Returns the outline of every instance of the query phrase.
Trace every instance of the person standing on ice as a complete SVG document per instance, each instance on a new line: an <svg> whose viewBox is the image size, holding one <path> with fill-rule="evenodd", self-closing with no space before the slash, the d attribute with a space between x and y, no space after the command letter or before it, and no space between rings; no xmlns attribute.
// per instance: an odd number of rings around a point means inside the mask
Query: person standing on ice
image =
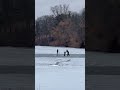
<svg viewBox="0 0 120 90"><path fill-rule="evenodd" d="M64 52L64 56L66 56L66 52Z"/></svg>
<svg viewBox="0 0 120 90"><path fill-rule="evenodd" d="M57 48L57 57L58 55L59 50Z"/></svg>
<svg viewBox="0 0 120 90"><path fill-rule="evenodd" d="M70 51L66 50L67 54L67 56L70 56L69 52Z"/></svg>

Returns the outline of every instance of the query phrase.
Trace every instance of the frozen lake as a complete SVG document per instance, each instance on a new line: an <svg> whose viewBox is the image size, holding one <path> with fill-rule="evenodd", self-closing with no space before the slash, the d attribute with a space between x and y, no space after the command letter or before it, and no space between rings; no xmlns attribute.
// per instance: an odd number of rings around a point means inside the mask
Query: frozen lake
<svg viewBox="0 0 120 90"><path fill-rule="evenodd" d="M34 48L30 48L14 47L0 47L0 90L34 90L35 84L34 85L35 80L34 69L34 61L35 57L34 56Z"/></svg>
<svg viewBox="0 0 120 90"><path fill-rule="evenodd" d="M64 58L65 57L36 57L35 60L35 90L85 90L85 58L79 58L71 57L73 58L68 57ZM35 50L36 52L34 53L38 54L48 54L50 53L55 54L56 52L57 47L39 47L37 46ZM72 54L83 54L85 53L84 49L65 48L59 48L60 52L60 55L64 50L68 49ZM43 50L43 53L42 52Z"/></svg>
<svg viewBox="0 0 120 90"><path fill-rule="evenodd" d="M8 73L10 74L0 74L0 90L34 90L34 85L35 87L34 82L34 74L14 74Z"/></svg>

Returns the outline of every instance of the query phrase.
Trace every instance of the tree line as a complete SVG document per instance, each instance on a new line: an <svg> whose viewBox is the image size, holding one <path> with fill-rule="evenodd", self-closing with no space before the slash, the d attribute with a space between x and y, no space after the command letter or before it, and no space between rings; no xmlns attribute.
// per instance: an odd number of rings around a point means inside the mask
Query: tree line
<svg viewBox="0 0 120 90"><path fill-rule="evenodd" d="M82 10L84 11L77 13L78 12L73 12L69 10L69 5L65 5L66 4L62 5L57 5L53 7L51 7L51 9L52 15L47 15L37 18L37 20L35 22L35 43L36 45L49 46L60 46L71 47L84 48L85 46L85 9Z"/></svg>
<svg viewBox="0 0 120 90"><path fill-rule="evenodd" d="M34 16L35 18L34 13L34 0L17 0L19 1L13 0L0 0L0 46L8 46L25 47L34 47L34 41L35 35L34 37L35 30L34 32L35 27L34 22L35 24Z"/></svg>
<svg viewBox="0 0 120 90"><path fill-rule="evenodd" d="M89 3L87 7L88 7L86 13L87 13L86 16L86 36L85 34L86 38L86 51L94 51L111 52L120 52L120 15L119 11L120 11L119 5L120 7L120 1L118 0L97 0L99 1L94 0L91 0L87 2Z"/></svg>

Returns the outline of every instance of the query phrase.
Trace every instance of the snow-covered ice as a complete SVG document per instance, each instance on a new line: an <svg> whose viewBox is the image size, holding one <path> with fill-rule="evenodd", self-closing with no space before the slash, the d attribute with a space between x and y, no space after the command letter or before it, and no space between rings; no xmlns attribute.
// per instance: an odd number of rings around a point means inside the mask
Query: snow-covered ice
<svg viewBox="0 0 120 90"><path fill-rule="evenodd" d="M34 66L34 50L35 52L34 48L26 48L20 47L22 48L18 47L0 47L0 65L15 66L19 65L26 66Z"/></svg>
<svg viewBox="0 0 120 90"><path fill-rule="evenodd" d="M100 52L96 52L86 51L86 66L120 66L120 53L110 53Z"/></svg>
<svg viewBox="0 0 120 90"><path fill-rule="evenodd" d="M69 50L70 54L85 54L85 49L76 48L72 48L60 47L55 47L41 46L35 46L35 54L56 54L56 50L58 49L59 50L59 54L63 54L65 50Z"/></svg>
<svg viewBox="0 0 120 90"><path fill-rule="evenodd" d="M35 90L85 90L85 58L80 58L76 57L72 58L68 57L67 58L59 57L35 57ZM85 54L85 50L83 49L70 48L54 47L40 46L36 46L35 49L35 53L38 54L56 54L56 50L59 49L61 55L67 48L69 50L71 54Z"/></svg>

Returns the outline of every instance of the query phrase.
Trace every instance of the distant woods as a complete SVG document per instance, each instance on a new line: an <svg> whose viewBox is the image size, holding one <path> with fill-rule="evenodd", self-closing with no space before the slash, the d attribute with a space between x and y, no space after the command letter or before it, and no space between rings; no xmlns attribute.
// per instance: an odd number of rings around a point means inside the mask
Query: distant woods
<svg viewBox="0 0 120 90"><path fill-rule="evenodd" d="M58 6L51 7L51 9L52 15L46 15L38 18L35 22L35 43L36 45L49 46L59 46L74 47L81 48L79 47L84 48L85 46L85 9L83 9L83 11L79 13L70 11L69 9L69 5L56 5Z"/></svg>
<svg viewBox="0 0 120 90"><path fill-rule="evenodd" d="M36 1L32 0L5 0L7 1L3 0L0 0L0 46L8 46L25 47L33 47L34 49L34 42L35 34L34 36L35 30L34 32L35 27L34 22L35 21L34 18L35 17L34 13L34 9L35 5L34 2Z"/></svg>
<svg viewBox="0 0 120 90"><path fill-rule="evenodd" d="M87 15L86 13L86 36L85 34L86 38L86 51L90 51L88 50L94 51L111 52L120 52L120 12L119 14L120 8L119 9L120 3L120 1L118 0L88 0L88 1L87 7L89 7L86 11Z"/></svg>
<svg viewBox="0 0 120 90"><path fill-rule="evenodd" d="M57 7L57 5L53 7L51 7L51 10L54 16L57 16L62 14L66 15L70 13L69 9L69 5L63 4L65 5L58 5Z"/></svg>

